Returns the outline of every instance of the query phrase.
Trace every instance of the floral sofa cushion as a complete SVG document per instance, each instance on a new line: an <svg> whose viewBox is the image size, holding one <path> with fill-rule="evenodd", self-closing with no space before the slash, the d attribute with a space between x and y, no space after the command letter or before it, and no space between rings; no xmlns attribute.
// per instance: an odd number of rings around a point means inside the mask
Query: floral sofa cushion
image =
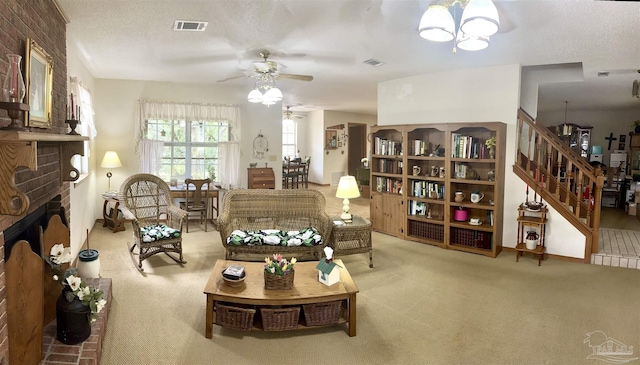
<svg viewBox="0 0 640 365"><path fill-rule="evenodd" d="M258 245L301 246L301 245L310 247L322 244L322 238L318 231L313 227L309 227L301 230L287 231L275 230L277 229L248 231L240 230L234 230L227 239L227 244L256 246Z"/></svg>
<svg viewBox="0 0 640 365"><path fill-rule="evenodd" d="M159 224L157 225L153 225L142 227L140 228L144 242L150 242L157 241L165 239L174 238L180 237L180 231L167 226L163 224Z"/></svg>

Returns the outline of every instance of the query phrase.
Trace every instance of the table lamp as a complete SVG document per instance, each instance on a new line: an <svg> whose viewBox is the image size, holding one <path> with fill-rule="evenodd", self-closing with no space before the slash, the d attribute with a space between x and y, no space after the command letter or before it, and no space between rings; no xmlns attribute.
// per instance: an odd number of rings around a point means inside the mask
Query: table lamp
<svg viewBox="0 0 640 365"><path fill-rule="evenodd" d="M106 191L111 191L110 186L110 179L112 176L111 168L117 168L122 166L120 159L115 151L107 151L103 158L100 166L103 168L108 168L109 170L106 175L108 178L108 190Z"/></svg>
<svg viewBox="0 0 640 365"><path fill-rule="evenodd" d="M351 221L352 217L350 213L349 202L349 198L355 198L360 197L360 192L356 180L354 176L341 176L338 187L336 193L336 198L343 198L343 209L342 213L340 217L343 221Z"/></svg>

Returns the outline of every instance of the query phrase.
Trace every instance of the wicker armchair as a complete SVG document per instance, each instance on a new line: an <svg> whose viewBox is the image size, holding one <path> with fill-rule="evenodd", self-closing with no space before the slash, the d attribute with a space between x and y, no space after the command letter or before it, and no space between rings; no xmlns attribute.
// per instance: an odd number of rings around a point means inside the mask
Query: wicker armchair
<svg viewBox="0 0 640 365"><path fill-rule="evenodd" d="M129 246L129 251L133 261L137 266L138 270L142 272L142 261L151 256L162 252L178 263L185 264L182 253L182 229L187 213L183 210L174 205L168 185L161 179L154 175L141 173L131 176L124 181L120 188L119 196L120 206L124 216L132 221L133 229L134 244ZM138 262L136 262L134 251L135 246L139 246ZM179 254L179 258L169 254L169 252Z"/></svg>

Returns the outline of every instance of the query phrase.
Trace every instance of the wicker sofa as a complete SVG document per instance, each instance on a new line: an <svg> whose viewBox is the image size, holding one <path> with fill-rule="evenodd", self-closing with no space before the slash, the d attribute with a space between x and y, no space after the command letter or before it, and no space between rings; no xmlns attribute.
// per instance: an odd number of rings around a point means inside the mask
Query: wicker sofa
<svg viewBox="0 0 640 365"><path fill-rule="evenodd" d="M224 195L222 211L215 223L225 249L225 259L232 259L232 254L269 254L278 253L295 256L299 259L303 259L309 256L318 259L322 257L324 247L328 244L332 227L331 219L325 212L326 203L323 195L319 191L303 189L280 190L264 189L250 189L246 190L231 190ZM280 244L245 244L230 240L232 233L268 230L277 230L286 232L306 230L310 228L316 229L321 238L321 244L311 244L289 245L284 242Z"/></svg>

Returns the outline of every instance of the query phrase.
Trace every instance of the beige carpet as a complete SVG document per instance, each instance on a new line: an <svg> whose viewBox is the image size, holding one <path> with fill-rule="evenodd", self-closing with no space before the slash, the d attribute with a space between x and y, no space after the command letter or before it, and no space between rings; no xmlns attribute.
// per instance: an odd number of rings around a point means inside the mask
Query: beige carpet
<svg viewBox="0 0 640 365"><path fill-rule="evenodd" d="M600 363L586 359L593 351L584 341L588 333L600 330L612 338L634 348L636 358L640 352L640 271L552 260L545 261L538 268L536 258L525 256L516 264L514 254L504 252L496 259L438 248L374 233L374 269L369 269L367 254L361 254L342 257L360 291L358 295L357 337L348 337L345 325L320 329L286 332L238 332L214 326L213 339L205 339L205 297L202 291L215 261L224 257L219 235L216 231L203 232L194 227L184 238L186 266L181 267L161 254L144 261L145 275L140 274L130 260L126 246L131 234L131 228L115 234L97 224L90 235L91 246L99 250L102 276L113 278L113 300L100 364L459 364L571 364ZM335 203L328 190L329 214L338 214L340 202ZM358 199L352 210L368 205L366 199Z"/></svg>

